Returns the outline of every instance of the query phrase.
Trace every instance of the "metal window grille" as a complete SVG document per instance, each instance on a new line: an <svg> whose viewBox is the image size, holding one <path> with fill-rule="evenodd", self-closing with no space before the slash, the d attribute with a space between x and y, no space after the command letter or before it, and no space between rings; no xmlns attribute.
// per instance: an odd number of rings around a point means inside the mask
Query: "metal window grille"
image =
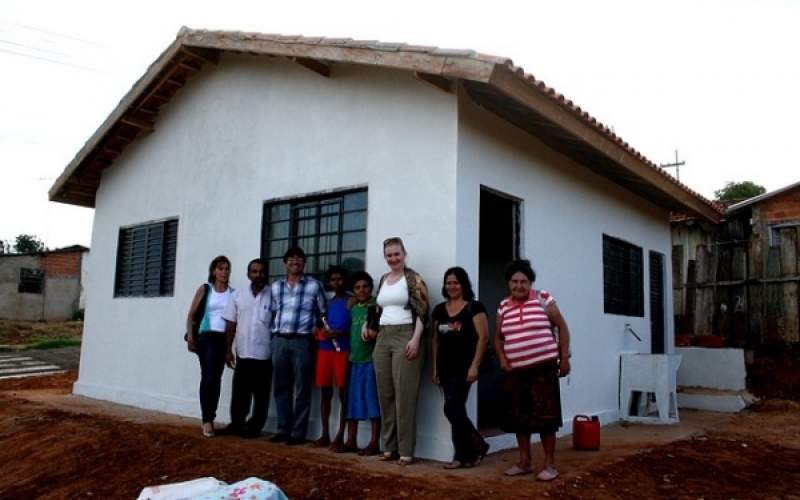
<svg viewBox="0 0 800 500"><path fill-rule="evenodd" d="M644 316L643 271L643 253L642 248L619 239L603 235L604 302L604 311L608 314L642 317Z"/></svg>
<svg viewBox="0 0 800 500"><path fill-rule="evenodd" d="M283 261L283 255L291 246L299 246L307 254L305 273L323 281L329 265L338 264L351 271L364 269L366 245L367 199L367 189L354 190L264 203L261 256L268 264L268 280L271 282L285 275L286 271Z"/></svg>
<svg viewBox="0 0 800 500"><path fill-rule="evenodd" d="M170 296L174 293L178 219L168 220L120 229L119 235L115 289L115 297L147 297Z"/></svg>
<svg viewBox="0 0 800 500"><path fill-rule="evenodd" d="M40 269L21 268L20 273L18 289L18 293L24 293L41 294L44 292L45 276L44 271Z"/></svg>

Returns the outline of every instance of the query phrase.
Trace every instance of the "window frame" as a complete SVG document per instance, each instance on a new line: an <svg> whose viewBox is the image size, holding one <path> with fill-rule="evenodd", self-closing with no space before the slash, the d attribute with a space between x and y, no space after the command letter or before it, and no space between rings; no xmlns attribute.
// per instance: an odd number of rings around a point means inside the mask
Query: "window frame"
<svg viewBox="0 0 800 500"><path fill-rule="evenodd" d="M603 233L603 269L604 313L624 316L639 317L644 317L644 255L643 248L621 239Z"/></svg>
<svg viewBox="0 0 800 500"><path fill-rule="evenodd" d="M267 264L267 282L273 282L286 274L283 258L285 251L294 246L299 246L306 254L305 274L324 282L325 274L330 264L342 265L350 271L363 270L365 265L367 234L368 191L366 187L342 190L264 201L262 216L261 256Z"/></svg>
<svg viewBox="0 0 800 500"><path fill-rule="evenodd" d="M178 217L174 217L119 228L114 287L114 298L149 297L166 297L174 295L176 259L177 255Z"/></svg>
<svg viewBox="0 0 800 500"><path fill-rule="evenodd" d="M20 268L20 274L18 288L18 293L35 294L44 294L45 282L45 273L43 269L24 268Z"/></svg>

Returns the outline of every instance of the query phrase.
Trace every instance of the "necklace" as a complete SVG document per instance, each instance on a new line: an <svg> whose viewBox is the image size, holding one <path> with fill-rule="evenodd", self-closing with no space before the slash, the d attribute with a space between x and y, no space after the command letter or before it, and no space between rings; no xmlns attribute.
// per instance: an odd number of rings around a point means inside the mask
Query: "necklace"
<svg viewBox="0 0 800 500"><path fill-rule="evenodd" d="M391 273L387 276L387 279L386 279L388 283L393 284L397 282L404 277L404 273L400 273L397 277Z"/></svg>

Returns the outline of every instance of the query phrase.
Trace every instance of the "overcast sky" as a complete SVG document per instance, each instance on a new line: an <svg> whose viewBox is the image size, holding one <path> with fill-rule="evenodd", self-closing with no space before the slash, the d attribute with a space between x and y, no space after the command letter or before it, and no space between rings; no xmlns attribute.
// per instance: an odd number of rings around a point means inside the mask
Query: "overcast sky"
<svg viewBox="0 0 800 500"><path fill-rule="evenodd" d="M327 1L151 0L124 2L85 0L0 0L0 239L9 240L22 233L37 235L50 249L76 244L89 246L93 211L48 201L47 194L54 181L126 93L184 25L195 29L220 29L378 40L468 49L509 58L593 115L657 165L672 163L678 150L681 182L708 198L728 181L752 181L771 190L799 181L800 93L800 0L701 0L461 1L407 0L399 2L348 0Z"/></svg>

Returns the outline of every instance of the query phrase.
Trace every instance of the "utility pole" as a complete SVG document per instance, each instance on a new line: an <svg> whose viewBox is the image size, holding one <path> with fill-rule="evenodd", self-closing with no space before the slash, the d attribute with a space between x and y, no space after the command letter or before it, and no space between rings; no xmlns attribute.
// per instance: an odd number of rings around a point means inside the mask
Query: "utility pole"
<svg viewBox="0 0 800 500"><path fill-rule="evenodd" d="M685 164L685 162L683 161L678 161L678 152L679 151L675 150L675 161L674 163L666 164L661 164L660 167L665 169L668 168L672 168L672 167L676 168L676 177L678 181L680 180L679 169L679 167Z"/></svg>

